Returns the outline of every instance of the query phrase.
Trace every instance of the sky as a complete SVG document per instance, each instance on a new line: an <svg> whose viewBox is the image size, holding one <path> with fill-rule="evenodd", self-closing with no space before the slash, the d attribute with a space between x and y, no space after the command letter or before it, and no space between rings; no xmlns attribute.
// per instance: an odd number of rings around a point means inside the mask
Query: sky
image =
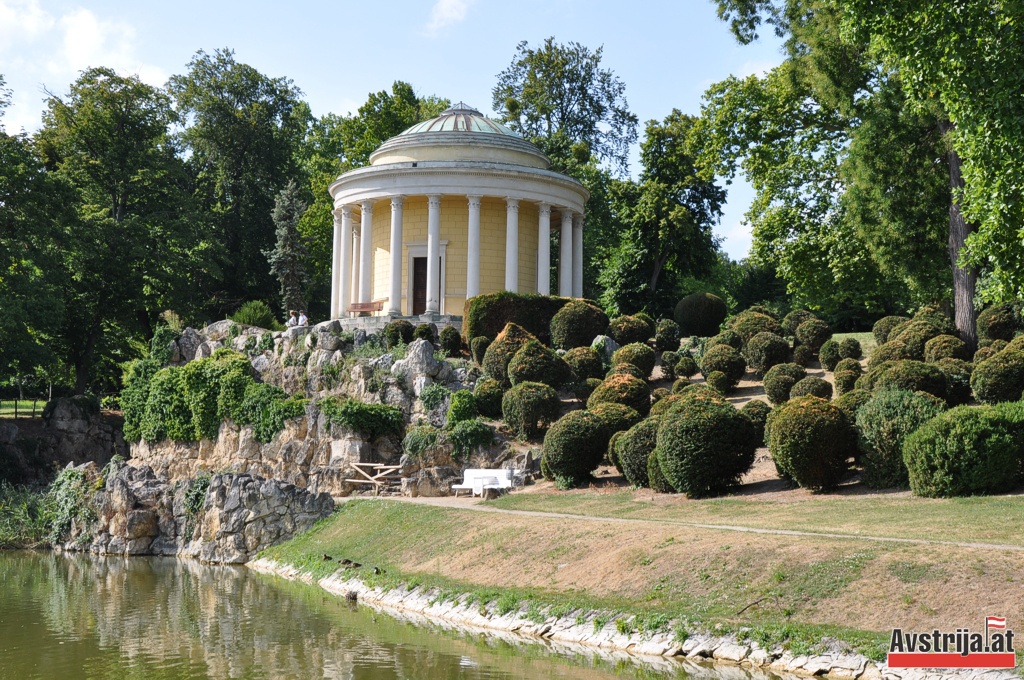
<svg viewBox="0 0 1024 680"><path fill-rule="evenodd" d="M250 64L269 76L290 78L303 92L315 115L355 112L370 92L388 90L395 79L411 83L418 94L464 101L491 116L491 92L498 74L512 62L518 42L526 41L534 47L552 35L559 42L578 42L592 49L603 48L602 64L625 82L628 105L641 122L663 118L673 109L699 114L702 94L711 84L728 77L763 73L782 61L779 43L771 38L743 47L735 41L710 0L473 0L281 1L179 0L172 2L93 0L0 0L0 69L12 94L12 104L0 121L10 133L39 129L45 89L63 94L82 69L105 65L159 87L172 75L185 72L196 51L232 48L238 61ZM744 182L730 184L723 218L716 231L733 260L747 256L751 235L742 218L754 195ZM638 172L635 151L630 172Z"/></svg>

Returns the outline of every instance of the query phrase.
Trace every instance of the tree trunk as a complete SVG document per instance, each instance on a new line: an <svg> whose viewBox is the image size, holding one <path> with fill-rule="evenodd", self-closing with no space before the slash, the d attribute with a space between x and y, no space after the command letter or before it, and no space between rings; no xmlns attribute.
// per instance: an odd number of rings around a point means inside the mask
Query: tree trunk
<svg viewBox="0 0 1024 680"><path fill-rule="evenodd" d="M652 301L655 297L659 277L664 265L668 258L668 255L662 255L655 260L651 277L649 281L650 294Z"/></svg>
<svg viewBox="0 0 1024 680"><path fill-rule="evenodd" d="M99 326L98 325L89 331L89 333L82 351L74 360L75 375L76 379L74 391L75 396L84 394L88 387L91 374L92 362L95 347L101 335Z"/></svg>
<svg viewBox="0 0 1024 680"><path fill-rule="evenodd" d="M968 223L960 209L959 198L965 184L961 173L962 160L950 143L948 153L948 160L950 176L951 198L949 210L950 220L948 243L948 249L953 277L954 299L954 323L962 340L968 345L972 354L977 345L976 324L977 313L974 306L974 301L978 272L977 267L960 267L958 263L963 248L969 235L977 230L977 223ZM947 120L938 125L944 136L954 128L953 124Z"/></svg>

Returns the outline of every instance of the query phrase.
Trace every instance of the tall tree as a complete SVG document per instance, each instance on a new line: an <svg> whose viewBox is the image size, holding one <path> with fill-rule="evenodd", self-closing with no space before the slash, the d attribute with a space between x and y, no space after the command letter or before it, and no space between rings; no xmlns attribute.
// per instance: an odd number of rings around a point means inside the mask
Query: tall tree
<svg viewBox="0 0 1024 680"><path fill-rule="evenodd" d="M208 284L213 289L210 310L223 313L235 307L241 300L261 297L273 284L265 254L275 244L275 229L271 216L276 195L296 173L296 153L311 119L307 105L300 101L301 91L287 78L270 78L249 65L237 62L232 51L225 49L213 53L197 52L184 75L173 76L168 84L182 128L180 137L195 183L195 194L206 212L212 215L214 237L219 249L219 276Z"/></svg>
<svg viewBox="0 0 1024 680"><path fill-rule="evenodd" d="M278 194L272 216L276 227L276 247L266 254L270 265L271 273L278 278L281 288L281 299L283 308L291 310L305 310L307 306L305 293L309 282L306 266L308 251L297 228L298 222L308 206L302 201L297 183L292 179L285 188Z"/></svg>

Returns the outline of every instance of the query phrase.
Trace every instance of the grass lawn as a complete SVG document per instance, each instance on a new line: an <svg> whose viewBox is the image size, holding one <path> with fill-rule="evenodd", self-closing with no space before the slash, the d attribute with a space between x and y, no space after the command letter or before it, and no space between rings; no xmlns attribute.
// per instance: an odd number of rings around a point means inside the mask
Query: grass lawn
<svg viewBox="0 0 1024 680"><path fill-rule="evenodd" d="M43 410L46 404L46 400L0 400L0 418L11 418L15 417L15 408L17 404L17 413L18 417L33 417L33 408L35 417L41 416Z"/></svg>

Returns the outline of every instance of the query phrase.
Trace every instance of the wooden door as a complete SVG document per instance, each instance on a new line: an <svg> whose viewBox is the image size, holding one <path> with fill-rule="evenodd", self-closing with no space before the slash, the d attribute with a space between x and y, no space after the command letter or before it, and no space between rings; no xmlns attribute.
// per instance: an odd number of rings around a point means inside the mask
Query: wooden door
<svg viewBox="0 0 1024 680"><path fill-rule="evenodd" d="M415 257L413 260L413 293L412 308L411 312L414 316L423 314L426 310L427 272L427 257Z"/></svg>

